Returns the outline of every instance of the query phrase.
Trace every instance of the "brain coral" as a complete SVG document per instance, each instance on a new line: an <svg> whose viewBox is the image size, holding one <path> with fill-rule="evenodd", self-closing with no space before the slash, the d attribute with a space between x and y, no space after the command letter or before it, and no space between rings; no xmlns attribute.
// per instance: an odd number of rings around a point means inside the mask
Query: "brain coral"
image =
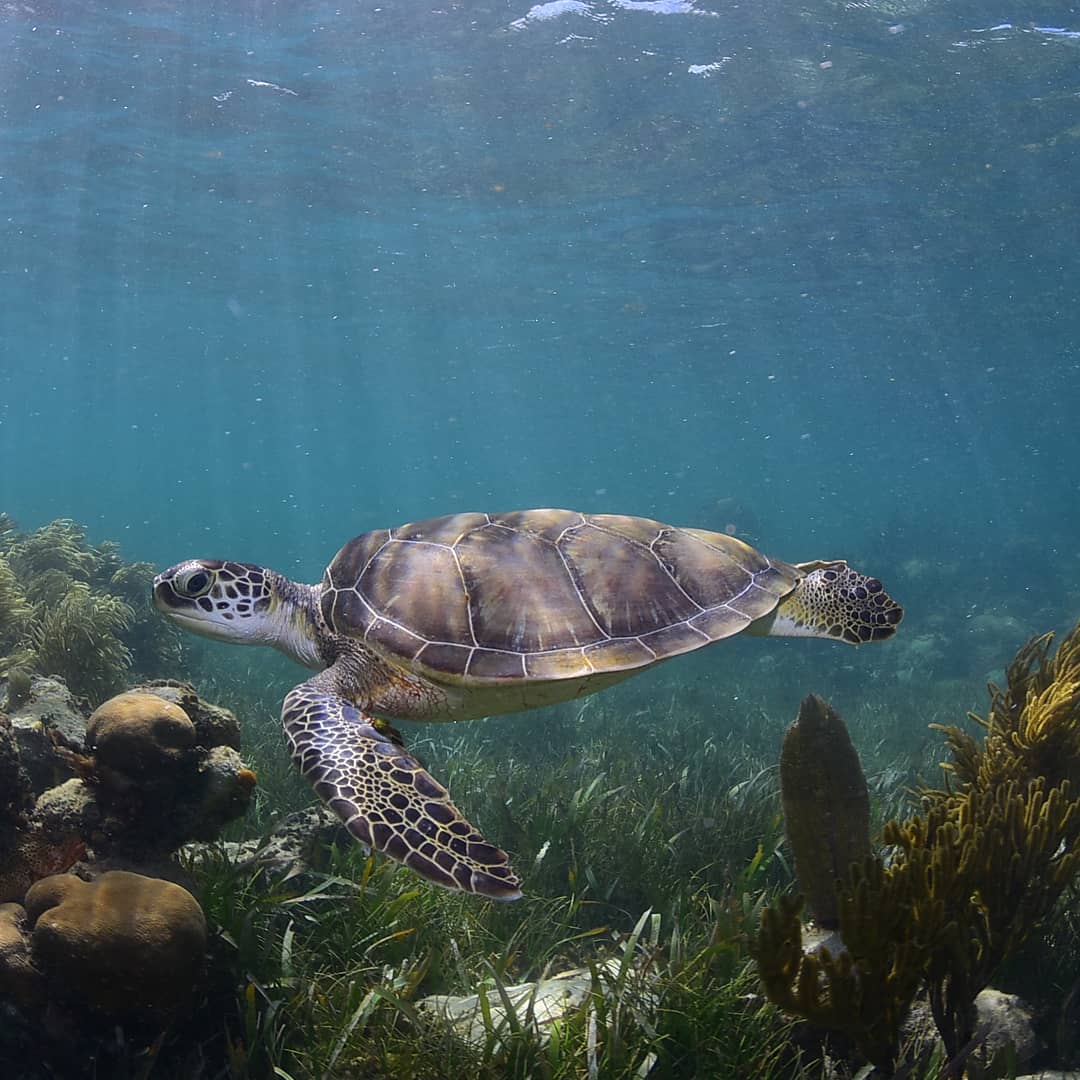
<svg viewBox="0 0 1080 1080"><path fill-rule="evenodd" d="M94 756L97 766L104 772L143 782L175 777L177 768L189 759L196 742L196 729L188 716L180 707L152 694L129 692L110 698L91 715L87 729L87 747Z"/></svg>
<svg viewBox="0 0 1080 1080"><path fill-rule="evenodd" d="M188 891L170 882L123 871L111 871L88 883L70 874L44 878L29 889L25 901L33 961L45 977L51 995L111 1019L135 1017L163 1024L190 1004L202 974L207 931L203 909Z"/></svg>

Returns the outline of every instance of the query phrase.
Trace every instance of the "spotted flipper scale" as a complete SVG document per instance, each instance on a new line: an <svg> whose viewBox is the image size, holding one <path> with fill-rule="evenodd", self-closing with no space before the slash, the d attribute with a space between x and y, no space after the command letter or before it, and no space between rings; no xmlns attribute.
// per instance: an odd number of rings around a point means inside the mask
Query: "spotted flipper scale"
<svg viewBox="0 0 1080 1080"><path fill-rule="evenodd" d="M503 851L486 841L453 804L447 791L393 737L397 732L384 729L327 686L333 668L291 690L284 702L282 721L293 760L321 798L341 819L351 834L368 850L373 849L403 863L430 881L445 888L507 901L520 898L520 883Z"/></svg>

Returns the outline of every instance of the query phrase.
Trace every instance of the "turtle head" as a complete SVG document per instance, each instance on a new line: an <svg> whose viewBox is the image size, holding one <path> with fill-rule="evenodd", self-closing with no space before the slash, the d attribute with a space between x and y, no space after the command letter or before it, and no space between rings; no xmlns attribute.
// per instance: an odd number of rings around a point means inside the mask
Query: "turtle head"
<svg viewBox="0 0 1080 1080"><path fill-rule="evenodd" d="M298 584L271 570L257 565L220 560L194 559L174 565L156 576L153 583L153 605L171 621L185 629L205 637L236 644L273 645L306 666L318 668L324 666L319 657L313 617L315 587Z"/></svg>

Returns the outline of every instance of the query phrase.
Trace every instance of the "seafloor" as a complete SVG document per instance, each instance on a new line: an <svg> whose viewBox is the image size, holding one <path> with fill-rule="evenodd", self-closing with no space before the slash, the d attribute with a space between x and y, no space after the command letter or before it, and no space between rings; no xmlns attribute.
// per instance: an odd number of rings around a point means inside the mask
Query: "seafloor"
<svg viewBox="0 0 1080 1080"><path fill-rule="evenodd" d="M28 532L6 517L0 523L0 754L6 836L0 843L0 1071L11 1080L52 1077L725 1077L980 1076L1080 1067L1080 924L1076 878L1080 804L1071 794L1080 769L1080 666L1045 642L1005 671L1046 612L1000 605L958 655L944 655L949 626L925 622L880 648L846 651L816 642L729 641L574 705L459 725L402 725L405 741L486 835L510 852L523 880L524 900L504 905L444 891L345 839L289 764L277 720L281 699L301 671L280 657L180 637L146 603L152 569L65 520ZM805 965L789 897L813 893L792 844L790 791L781 792L780 749L804 696L818 692L842 713L858 758L815 748L803 811L856 829L828 770L842 760L845 785L862 764L873 854L862 871L839 870L840 929L855 961ZM980 1012L971 1038L956 1042L976 993L991 984L1025 1020L1019 1034ZM63 907L111 873L174 883L168 888L99 890L63 939ZM116 926L146 916L145 905L196 936L134 946ZM110 743L108 702L138 686L141 719ZM897 569L889 588L920 596L933 569L915 564ZM939 1040L942 1016L957 1023Z"/></svg>

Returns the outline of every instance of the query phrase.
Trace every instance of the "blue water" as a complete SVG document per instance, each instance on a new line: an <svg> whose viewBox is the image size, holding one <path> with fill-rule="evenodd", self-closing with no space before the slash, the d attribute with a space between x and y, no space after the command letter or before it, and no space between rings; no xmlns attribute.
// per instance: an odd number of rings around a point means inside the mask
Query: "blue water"
<svg viewBox="0 0 1080 1080"><path fill-rule="evenodd" d="M883 578L908 606L907 636L932 638L964 674L982 676L987 658L964 660L963 638L980 614L1013 621L1002 642L1073 622L1080 613L1077 556L1080 383L1080 7L1061 3L650 3L288 4L67 3L5 3L0 19L0 506L28 529L60 515L87 523L92 540L119 539L126 556L165 565L195 554L258 561L311 581L349 535L438 513L548 505L630 513L737 532L783 559L847 556Z"/></svg>

